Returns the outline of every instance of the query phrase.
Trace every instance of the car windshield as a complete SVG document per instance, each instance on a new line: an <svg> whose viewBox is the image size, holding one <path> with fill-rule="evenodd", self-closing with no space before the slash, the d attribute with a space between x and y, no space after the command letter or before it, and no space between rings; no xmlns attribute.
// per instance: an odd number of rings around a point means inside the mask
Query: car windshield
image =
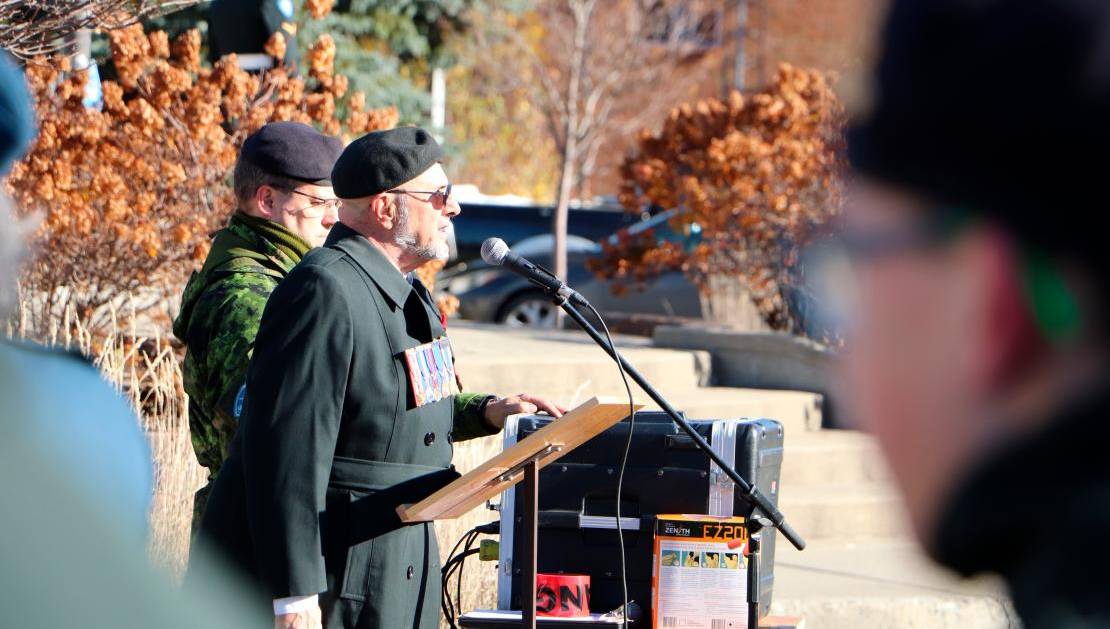
<svg viewBox="0 0 1110 629"><path fill-rule="evenodd" d="M701 226L696 223L691 223L685 226L683 233L676 232L669 223L670 219L678 214L680 210L676 209L670 209L629 227L624 232L631 236L639 234L647 230L651 229L659 242L671 242L679 244L686 250L690 250L701 241ZM617 244L620 232L608 237L608 242L613 245Z"/></svg>
<svg viewBox="0 0 1110 629"><path fill-rule="evenodd" d="M518 255L528 258L550 255L553 247L553 237L549 234L543 234L523 239L512 245L511 250ZM593 254L600 252L600 245L586 238L574 235L567 235L566 248L568 254L581 253Z"/></svg>

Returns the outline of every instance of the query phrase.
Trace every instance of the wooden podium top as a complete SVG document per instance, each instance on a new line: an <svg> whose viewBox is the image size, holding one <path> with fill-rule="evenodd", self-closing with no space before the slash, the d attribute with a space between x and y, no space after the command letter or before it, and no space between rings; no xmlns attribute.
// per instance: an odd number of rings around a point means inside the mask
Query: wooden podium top
<svg viewBox="0 0 1110 629"><path fill-rule="evenodd" d="M484 463L418 503L398 506L397 511L402 521L407 523L458 518L523 479L523 466L532 460L537 460L539 469L556 460L629 415L629 403L615 399L594 397ZM638 411L643 405L635 405Z"/></svg>

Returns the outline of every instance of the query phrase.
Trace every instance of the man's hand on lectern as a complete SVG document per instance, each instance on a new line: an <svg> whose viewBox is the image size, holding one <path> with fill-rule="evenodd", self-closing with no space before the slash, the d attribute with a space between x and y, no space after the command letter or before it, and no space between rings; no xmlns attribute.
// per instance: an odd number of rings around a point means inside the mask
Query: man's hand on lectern
<svg viewBox="0 0 1110 629"><path fill-rule="evenodd" d="M498 428L503 428L505 421L510 415L523 414L534 414L542 411L557 418L562 416L566 409L540 398L526 394L518 395L492 400L485 407L484 419L490 424Z"/></svg>

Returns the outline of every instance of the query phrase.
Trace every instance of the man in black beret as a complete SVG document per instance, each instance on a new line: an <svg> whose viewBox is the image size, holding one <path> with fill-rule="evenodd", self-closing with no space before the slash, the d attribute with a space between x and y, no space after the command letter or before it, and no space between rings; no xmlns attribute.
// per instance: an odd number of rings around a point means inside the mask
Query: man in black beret
<svg viewBox="0 0 1110 629"><path fill-rule="evenodd" d="M452 442L499 433L508 414L544 412L559 416L563 409L527 394L505 398L461 391L444 322L427 288L411 272L447 253L446 233L452 217L459 213L436 141L424 129L402 128L371 133L349 144L334 166L331 182L342 201L339 217L324 246L309 253L276 289L265 308L246 384L246 404L232 454L245 480L246 518L253 546L253 569L272 599L278 627L319 627L322 615L329 628L438 628L440 607L440 563L433 524L401 525L395 507L422 499L457 476L451 466Z"/></svg>
<svg viewBox="0 0 1110 629"><path fill-rule="evenodd" d="M234 173L234 189L238 207L226 228L215 233L210 251L201 269L193 274L184 291L180 312L174 323L174 333L186 346L183 372L185 389L189 396L189 414L192 442L198 461L209 470L209 483L216 477L228 453L229 444L237 426L241 390L262 312L269 294L312 247L321 245L337 218L338 203L330 183L331 169L343 148L339 139L321 134L309 125L293 122L270 122L245 140ZM198 491L194 504L194 525L200 522L210 485Z"/></svg>
<svg viewBox="0 0 1110 629"><path fill-rule="evenodd" d="M915 533L938 561L962 573L997 572L1006 579L1026 628L1110 627L1110 459L1105 454L1110 412L1107 336L1110 290L1102 209L1106 204L1105 180L1110 169L1110 3L1100 0L895 0L887 22L871 108L856 119L849 132L850 158L857 174L843 217L841 293L848 323L843 384L855 416L880 439L907 503Z"/></svg>

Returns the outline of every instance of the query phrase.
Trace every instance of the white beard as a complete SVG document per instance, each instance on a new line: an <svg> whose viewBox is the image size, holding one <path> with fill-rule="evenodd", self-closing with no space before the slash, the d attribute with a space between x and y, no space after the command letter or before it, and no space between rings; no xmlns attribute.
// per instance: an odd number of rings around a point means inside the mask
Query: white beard
<svg viewBox="0 0 1110 629"><path fill-rule="evenodd" d="M409 206L402 196L398 201L398 222L393 234L393 243L403 248L406 253L418 259L427 261L440 260L447 260L450 255L450 246L445 240L440 240L427 245L419 245L414 234L409 225Z"/></svg>

